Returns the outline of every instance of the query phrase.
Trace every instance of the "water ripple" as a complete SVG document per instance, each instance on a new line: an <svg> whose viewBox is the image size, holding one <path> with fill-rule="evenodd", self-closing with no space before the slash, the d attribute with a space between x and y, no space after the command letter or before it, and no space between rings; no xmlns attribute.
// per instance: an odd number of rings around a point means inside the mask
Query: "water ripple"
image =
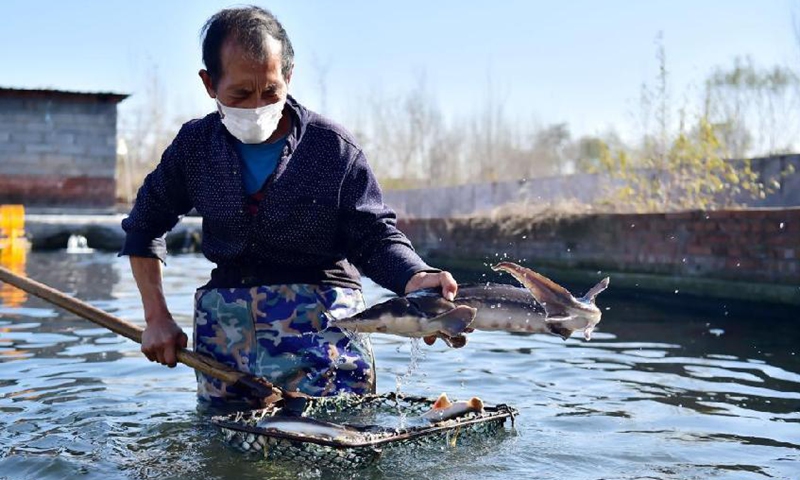
<svg viewBox="0 0 800 480"><path fill-rule="evenodd" d="M374 335L379 391L401 391L434 397L444 390L455 399L477 395L490 403L511 403L521 410L516 429L454 449L444 444L407 455L388 456L369 470L336 473L335 478L483 479L528 478L555 479L795 479L800 456L800 363L794 354L800 335L795 322L766 316L757 318L704 315L643 302L613 299L609 290L609 311L590 343L576 336L566 341L553 336L474 332L466 348L452 351L441 344L422 347L411 370L412 347L405 339ZM185 367L167 369L146 361L135 344L33 298L20 308L0 307L0 478L81 478L194 479L331 478L334 474L310 465L261 461L244 457L225 447L203 413L196 411L194 372ZM27 266L28 274L139 325L143 325L140 302L125 259L99 253L76 256L33 253ZM193 289L206 281L210 264L198 256L174 257L164 272L169 306L181 326L191 331ZM365 295L370 303L385 298L387 293L367 281ZM770 332L758 326L770 322Z"/></svg>

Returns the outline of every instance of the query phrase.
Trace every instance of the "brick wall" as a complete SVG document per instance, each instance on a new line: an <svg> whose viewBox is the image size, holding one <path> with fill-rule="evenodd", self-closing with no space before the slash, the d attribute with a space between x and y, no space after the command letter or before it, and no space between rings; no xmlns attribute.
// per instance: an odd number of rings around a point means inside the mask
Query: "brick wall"
<svg viewBox="0 0 800 480"><path fill-rule="evenodd" d="M407 219L399 222L400 227L412 240L416 248L426 254L455 258L485 259L490 262L506 255L511 260L524 260L525 264L638 273L649 273L693 277L795 285L800 284L800 208L786 209L763 209L661 214L605 214L566 218L535 223L518 219L455 219Z"/></svg>
<svg viewBox="0 0 800 480"><path fill-rule="evenodd" d="M114 202L116 154L116 103L90 102L60 98L0 98L0 203L23 203L27 205L68 206L112 206Z"/></svg>

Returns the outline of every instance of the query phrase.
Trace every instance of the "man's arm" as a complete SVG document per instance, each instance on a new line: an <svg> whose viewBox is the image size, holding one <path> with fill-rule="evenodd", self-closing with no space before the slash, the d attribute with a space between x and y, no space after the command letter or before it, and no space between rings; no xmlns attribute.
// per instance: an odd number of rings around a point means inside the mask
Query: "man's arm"
<svg viewBox="0 0 800 480"><path fill-rule="evenodd" d="M167 307L163 291L161 265L160 260L153 258L131 256L130 261L132 272L141 295L147 326L143 334L141 350L149 360L173 367L177 364L176 352L178 348L186 348L188 341L188 337L173 319Z"/></svg>
<svg viewBox="0 0 800 480"><path fill-rule="evenodd" d="M416 253L407 237L396 226L396 214L384 204L380 188L362 152L358 152L343 182L340 193L340 204L343 214L347 253L348 258L368 276L378 284L401 295L423 288L442 286L443 296L451 298L456 294L457 284L450 274L429 266Z"/></svg>
<svg viewBox="0 0 800 480"><path fill-rule="evenodd" d="M176 363L176 349L186 347L188 338L174 321L167 307L163 292L161 266L166 256L166 246L163 235L175 226L181 216L192 209L181 164L181 157L178 141L180 133L174 142L166 149L158 166L146 178L137 195L136 202L129 216L123 220L122 226L126 234L126 241L119 255L130 255L131 268L141 295L147 325L143 334L141 350L149 360L173 367Z"/></svg>
<svg viewBox="0 0 800 480"><path fill-rule="evenodd" d="M188 213L192 206L187 190L186 180L181 164L181 155L179 145L180 132L171 145L164 151L160 163L146 178L138 192L135 203L129 215L122 222L122 227L126 234L126 240L119 255L159 258L164 263L166 255L166 242L162 236L176 225L181 215Z"/></svg>

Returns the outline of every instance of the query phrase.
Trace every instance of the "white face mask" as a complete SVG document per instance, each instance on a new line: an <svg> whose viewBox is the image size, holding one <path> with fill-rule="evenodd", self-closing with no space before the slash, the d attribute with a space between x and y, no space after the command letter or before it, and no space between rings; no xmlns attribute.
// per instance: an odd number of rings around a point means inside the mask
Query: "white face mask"
<svg viewBox="0 0 800 480"><path fill-rule="evenodd" d="M221 115L221 121L231 134L243 143L248 144L262 143L268 139L274 132L282 115L285 100L273 104L251 109L224 106L217 98L216 102Z"/></svg>

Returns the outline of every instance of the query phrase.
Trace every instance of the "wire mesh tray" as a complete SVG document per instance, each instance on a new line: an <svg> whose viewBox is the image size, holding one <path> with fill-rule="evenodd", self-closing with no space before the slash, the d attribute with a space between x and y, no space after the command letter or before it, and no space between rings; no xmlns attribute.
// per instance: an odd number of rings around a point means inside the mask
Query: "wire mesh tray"
<svg viewBox="0 0 800 480"><path fill-rule="evenodd" d="M397 448L413 448L447 442L454 445L467 438L484 437L496 434L509 418L512 424L517 411L508 405L484 406L484 412L470 412L456 418L433 423L413 424L419 416L430 409L434 401L423 397L397 395L393 392L380 395L316 397L309 400L303 411L302 417L325 421L332 425L346 429L347 434L341 437L301 433L261 427L265 419L298 418L282 416L281 409L269 408L212 417L212 423L219 427L226 442L237 450L272 460L287 460L310 461L321 467L336 468L362 466L372 463L385 451ZM405 419L410 425L393 427L374 423L381 418Z"/></svg>

